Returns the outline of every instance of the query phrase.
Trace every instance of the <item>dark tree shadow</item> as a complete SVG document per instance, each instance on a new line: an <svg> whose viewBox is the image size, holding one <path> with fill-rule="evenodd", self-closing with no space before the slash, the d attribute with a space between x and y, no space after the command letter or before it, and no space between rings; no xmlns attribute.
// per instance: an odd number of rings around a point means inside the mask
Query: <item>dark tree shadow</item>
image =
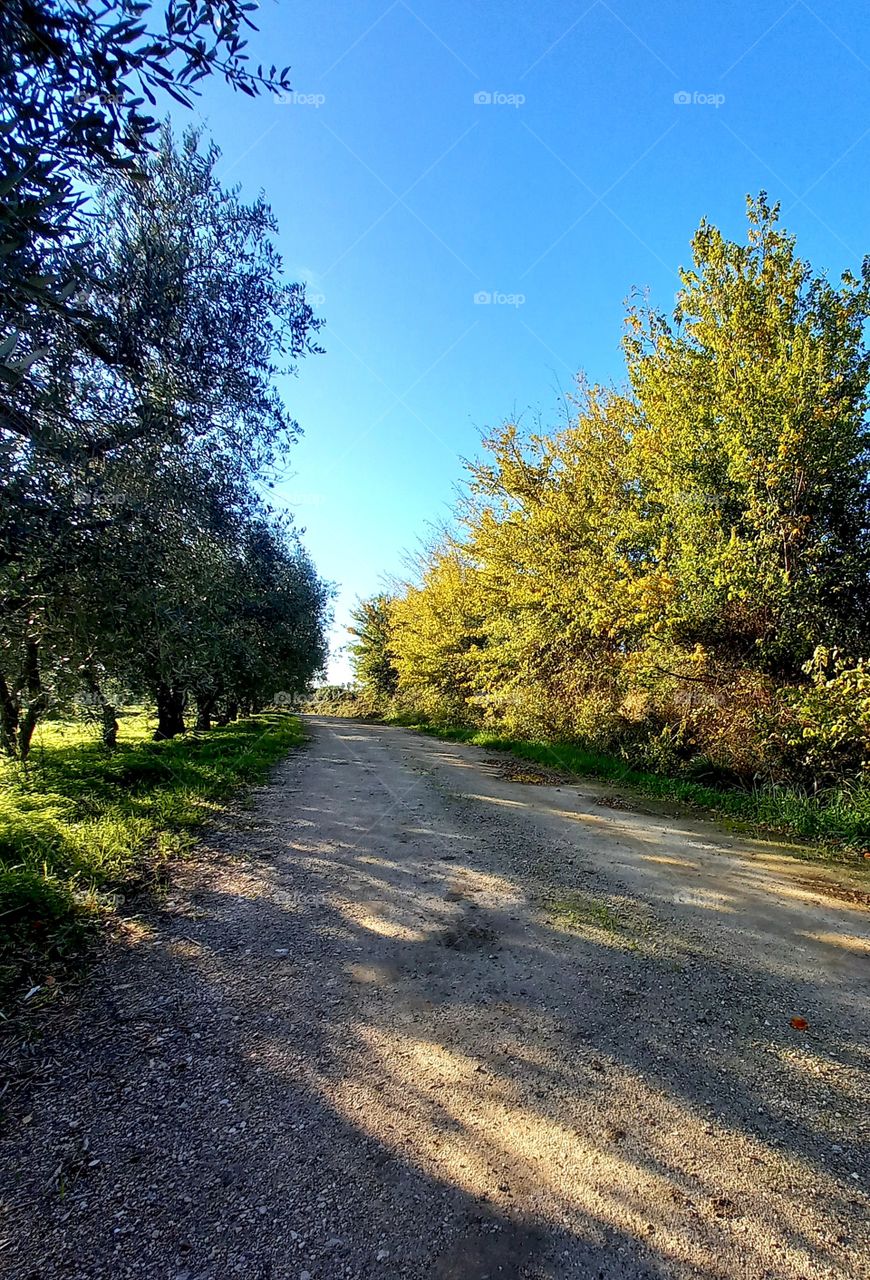
<svg viewBox="0 0 870 1280"><path fill-rule="evenodd" d="M856 1240L866 1202L851 1173L867 1171L861 1130L848 1131L845 1118L858 1115L867 1046L831 1015L825 1024L825 975L808 976L774 955L767 965L705 948L648 894L629 895L579 867L569 840L560 867L536 847L541 819L505 804L505 790L457 799L434 776L409 770L402 793L386 794L378 822L362 801L379 784L379 746L367 731L342 724L335 740L319 728L309 755L284 767L248 817L212 834L207 857L188 870L155 920L130 923L128 951L111 962L62 1035L29 1052L50 1061L48 1083L33 1095L33 1123L10 1131L3 1143L10 1278L166 1276L191 1280L389 1277L540 1280L859 1276ZM819 1033L797 1042L768 1015L791 1007L819 1010ZM439 747L441 765L461 777L468 759ZM333 763L320 789L310 784L317 761Z"/></svg>

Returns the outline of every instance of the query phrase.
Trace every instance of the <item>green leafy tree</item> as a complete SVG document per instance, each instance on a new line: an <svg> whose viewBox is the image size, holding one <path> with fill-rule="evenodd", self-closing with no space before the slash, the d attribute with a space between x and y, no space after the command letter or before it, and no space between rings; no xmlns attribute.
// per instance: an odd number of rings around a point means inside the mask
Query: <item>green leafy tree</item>
<svg viewBox="0 0 870 1280"><path fill-rule="evenodd" d="M390 650L391 624L390 617L391 597L382 593L358 602L351 615L354 625L347 629L354 639L349 647L354 671L357 680L367 693L377 702L387 701L395 695L398 683L398 676Z"/></svg>
<svg viewBox="0 0 870 1280"><path fill-rule="evenodd" d="M27 411L0 426L0 466L5 484L0 507L0 708L5 746L25 757L36 720L79 681L100 704L109 741L114 712L101 691L107 679L122 679L156 699L160 737L180 732L194 674L200 677L226 605L219 593L234 590L252 528L268 517L254 489L299 431L274 387L277 373L292 370L295 358L315 349L317 324L299 286L285 283L272 241L275 220L261 199L247 206L215 180L216 149L199 150L195 134L177 145L166 131L159 150L144 161L145 181L107 170L91 239L80 251L94 286L90 306L101 351L80 343L78 332L62 320L29 374ZM321 612L312 594L313 662L319 662Z"/></svg>
<svg viewBox="0 0 870 1280"><path fill-rule="evenodd" d="M31 306L67 306L70 278L45 250L84 230L80 214L86 202L83 185L108 166L132 172L151 144L158 123L149 111L161 91L187 106L202 78L215 72L245 94L289 89L288 69L250 67L245 49L254 6L241 0L173 0L156 5L133 0L6 0L0 8L0 122L3 144L0 154L0 249L4 265L3 324L27 324Z"/></svg>
<svg viewBox="0 0 870 1280"><path fill-rule="evenodd" d="M687 647L698 643L735 659L793 676L819 643L832 641L855 652L868 644L865 602L870 580L870 440L866 419L870 359L863 334L870 311L870 272L859 281L847 273L838 288L812 274L810 266L796 256L794 239L779 227L778 210L762 196L748 202L748 243L736 244L705 222L693 241L693 267L684 271L674 323L657 313L633 311L626 348L629 374L640 412L632 447L638 482L637 526L641 539L654 553L639 570L660 603L660 620L674 640Z"/></svg>
<svg viewBox="0 0 870 1280"><path fill-rule="evenodd" d="M479 666L486 645L485 614L479 593L476 567L466 552L445 541L434 548L424 564L420 584L412 585L391 607L392 634L390 648L394 656L400 696L412 711L434 720L458 722L473 712L473 700L481 690Z"/></svg>

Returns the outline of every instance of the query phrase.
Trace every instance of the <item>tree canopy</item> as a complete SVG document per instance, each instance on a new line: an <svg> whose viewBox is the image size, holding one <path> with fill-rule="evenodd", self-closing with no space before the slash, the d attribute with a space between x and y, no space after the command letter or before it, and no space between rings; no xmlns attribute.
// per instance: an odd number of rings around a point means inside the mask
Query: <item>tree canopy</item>
<svg viewBox="0 0 870 1280"><path fill-rule="evenodd" d="M514 421L488 434L483 458L472 464L452 530L424 559L421 575L389 604L389 636L378 641L394 672L398 704L431 718L506 726L513 731L584 738L652 764L755 776L813 778L870 763L865 701L858 699L845 723L843 689L866 684L861 664L870 647L866 602L870 594L870 440L867 418L870 359L864 333L870 310L870 267L833 285L802 260L765 194L749 201L746 243L732 242L705 221L696 233L673 315L634 305L627 312L624 387L578 384L572 421L551 433L527 433ZM373 684L369 651L357 648L358 677Z"/></svg>
<svg viewBox="0 0 870 1280"><path fill-rule="evenodd" d="M159 123L152 112L159 90L188 106L199 82L212 72L223 76L234 89L253 96L261 89L289 89L289 70L249 66L245 34L254 29L251 16L256 6L246 0L168 0L160 6L138 0L5 0L0 9L0 250L4 271L4 298L1 316L4 327L24 320L34 301L44 306L65 304L70 281L46 250L84 232L83 208L87 189L106 167L134 171L151 145Z"/></svg>

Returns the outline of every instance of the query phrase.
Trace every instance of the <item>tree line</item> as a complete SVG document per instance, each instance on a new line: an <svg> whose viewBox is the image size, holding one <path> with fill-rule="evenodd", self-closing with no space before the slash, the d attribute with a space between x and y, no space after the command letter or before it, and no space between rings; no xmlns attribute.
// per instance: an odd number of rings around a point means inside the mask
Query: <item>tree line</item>
<svg viewBox="0 0 870 1280"><path fill-rule="evenodd" d="M672 316L638 300L628 308L624 348L627 377L621 388L580 381L565 421L552 431L530 430L510 421L484 438L484 456L472 463L452 521L422 554L414 580L359 604L352 647L362 704L436 721L496 728L515 735L582 741L649 767L717 780L799 781L814 787L861 775L870 764L870 454L867 418L870 359L864 335L870 309L870 262L835 285L814 273L780 223L778 208L763 195L749 200L746 242L732 242L706 221L697 230Z"/></svg>
<svg viewBox="0 0 870 1280"><path fill-rule="evenodd" d="M178 139L141 110L159 88L187 101L194 82L217 67L237 89L286 85L286 73L247 70L241 33L249 5L168 3L160 35L147 29L148 4L13 3L0 21L0 75L5 121L0 248L4 264L0 341L0 739L5 752L26 760L38 720L53 710L85 705L100 719L105 743L114 745L118 696L148 699L156 708L158 738L183 732L191 710L200 729L257 708L280 691L300 692L325 662L325 626L331 592L317 575L290 520L269 502L274 477L299 431L275 383L317 347L318 320L305 299L304 286L286 282L275 243L277 223L262 197L248 204L215 176L220 152L194 131Z"/></svg>

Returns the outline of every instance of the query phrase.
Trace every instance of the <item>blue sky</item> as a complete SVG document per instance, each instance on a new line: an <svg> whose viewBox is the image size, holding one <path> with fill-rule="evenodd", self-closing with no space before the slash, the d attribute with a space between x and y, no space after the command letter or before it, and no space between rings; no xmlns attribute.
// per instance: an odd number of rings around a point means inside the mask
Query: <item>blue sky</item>
<svg viewBox="0 0 870 1280"><path fill-rule="evenodd" d="M306 360L284 390L305 434L289 461L281 496L294 510L321 573L339 586L334 646L343 645L352 601L377 589L384 574L399 574L430 522L444 518L466 457L478 451L479 431L510 416L556 423L561 395L581 368L597 381L620 380L623 302L635 286L649 290L653 303L670 308L692 232L705 215L735 237L743 235L744 195L764 188L783 205L785 222L814 266L835 276L870 252L870 34L866 4L857 0L721 0L717 3L633 0L537 4L487 0L330 0L325 6L264 0L250 45L253 60L293 66L294 101L246 100L217 80L207 83L196 109L224 153L219 176L251 194L263 188L278 217L287 273L307 282L327 323L321 337L327 354ZM346 659L334 657L330 675L346 678Z"/></svg>

